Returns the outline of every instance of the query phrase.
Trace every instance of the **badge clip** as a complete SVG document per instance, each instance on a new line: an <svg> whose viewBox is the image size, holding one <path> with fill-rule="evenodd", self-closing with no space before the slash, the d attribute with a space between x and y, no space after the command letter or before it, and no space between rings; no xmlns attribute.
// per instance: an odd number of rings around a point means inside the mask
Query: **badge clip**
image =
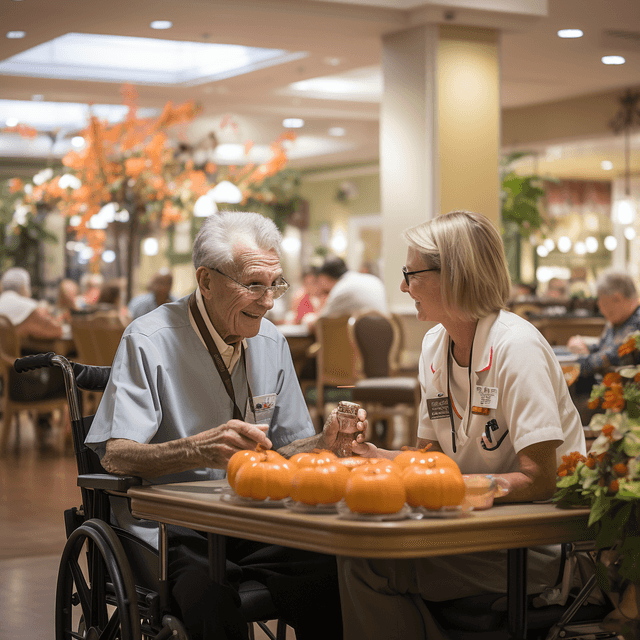
<svg viewBox="0 0 640 640"><path fill-rule="evenodd" d="M472 414L488 416L490 412L489 408L476 406L472 406Z"/></svg>

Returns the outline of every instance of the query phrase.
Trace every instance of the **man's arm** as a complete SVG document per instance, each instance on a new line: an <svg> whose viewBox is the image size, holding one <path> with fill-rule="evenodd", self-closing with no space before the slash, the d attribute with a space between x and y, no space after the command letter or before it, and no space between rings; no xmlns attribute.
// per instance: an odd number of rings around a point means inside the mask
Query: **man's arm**
<svg viewBox="0 0 640 640"><path fill-rule="evenodd" d="M269 425L253 425L237 420L232 420L225 424L185 438L157 444L143 444L127 439L119 438L107 440L106 451L100 462L105 470L116 475L131 475L150 478L187 471L203 467L225 469L231 456L239 450L254 449L259 444L266 449L271 448L271 441L265 436Z"/></svg>

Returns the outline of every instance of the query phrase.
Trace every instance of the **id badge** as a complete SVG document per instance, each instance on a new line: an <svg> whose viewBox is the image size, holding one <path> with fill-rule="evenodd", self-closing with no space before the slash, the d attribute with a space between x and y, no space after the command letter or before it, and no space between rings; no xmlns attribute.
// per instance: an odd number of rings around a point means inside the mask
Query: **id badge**
<svg viewBox="0 0 640 640"><path fill-rule="evenodd" d="M473 404L473 408L478 408L486 410L497 409L498 405L498 388L491 387L480 385L476 385L475 390L475 396ZM483 413L488 414L488 411Z"/></svg>
<svg viewBox="0 0 640 640"><path fill-rule="evenodd" d="M441 419L450 417L450 406L448 397L439 397L435 398L427 398L427 408L430 420Z"/></svg>
<svg viewBox="0 0 640 640"><path fill-rule="evenodd" d="M245 422L252 424L266 424L271 425L271 421L274 411L277 397L276 393L253 397L253 406L255 410L255 418L248 398L245 416Z"/></svg>

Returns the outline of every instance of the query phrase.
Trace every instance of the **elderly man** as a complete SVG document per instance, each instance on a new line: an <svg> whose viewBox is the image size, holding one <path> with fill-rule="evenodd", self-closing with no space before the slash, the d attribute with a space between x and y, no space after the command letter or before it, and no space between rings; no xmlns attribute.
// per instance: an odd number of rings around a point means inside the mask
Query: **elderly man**
<svg viewBox="0 0 640 640"><path fill-rule="evenodd" d="M111 378L87 438L88 445L98 452L107 471L141 476L156 483L222 478L229 458L238 450L257 447L276 448L283 454L334 446L338 427L334 412L320 434L315 434L295 373L288 346L283 336L263 316L287 289L280 262L281 236L273 222L255 213L226 212L207 218L195 240L192 254L198 287L192 295L160 307L129 324L112 365ZM335 558L230 538L228 545L227 581L235 584L250 578L268 585L282 617L295 628L297 639L342 637ZM173 596L193 639L246 637L246 626L239 613L237 592L228 585L215 585L207 576L207 540L200 534L174 528L170 534L170 577ZM117 522L157 546L157 524L133 520L125 505L115 500L111 504ZM256 410L263 400L272 400L272 410ZM364 431L366 413L361 410L359 428Z"/></svg>
<svg viewBox="0 0 640 640"><path fill-rule="evenodd" d="M165 303L174 301L176 299L171 294L171 289L173 285L173 277L170 271L164 269L157 272L150 281L147 287L148 293L132 298L128 305L129 311L133 320L153 310L157 307Z"/></svg>
<svg viewBox="0 0 640 640"><path fill-rule="evenodd" d="M578 355L577 359L580 366L579 376L572 388L572 394L584 423L588 423L592 413L587 409L587 405L592 386L596 383L595 375L604 373L617 365L628 364L629 356L625 356L624 362L617 350L629 334L640 329L640 301L633 279L625 272L610 270L600 275L596 283L596 291L598 306L607 323L603 333L598 341L590 345L580 336L572 336L566 345L574 353Z"/></svg>

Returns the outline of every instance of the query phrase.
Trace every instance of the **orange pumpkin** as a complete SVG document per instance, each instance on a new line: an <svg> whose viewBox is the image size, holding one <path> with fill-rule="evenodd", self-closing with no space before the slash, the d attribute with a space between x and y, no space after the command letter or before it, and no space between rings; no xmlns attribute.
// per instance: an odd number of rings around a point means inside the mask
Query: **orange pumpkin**
<svg viewBox="0 0 640 640"><path fill-rule="evenodd" d="M374 466L360 472L350 474L345 491L345 501L351 511L359 513L379 514L396 513L405 505L406 497L403 481L399 474L386 471L384 467Z"/></svg>
<svg viewBox="0 0 640 640"><path fill-rule="evenodd" d="M340 501L344 495L346 484L350 475L347 468L338 464L322 465L303 467L294 472L291 482L291 490L290 495L293 500L311 505L322 504L330 504Z"/></svg>
<svg viewBox="0 0 640 640"><path fill-rule="evenodd" d="M431 446L429 443L425 448L417 450L409 449L404 450L394 458L394 462L403 470L409 466L415 464L426 464L426 458L433 454L429 450Z"/></svg>
<svg viewBox="0 0 640 640"><path fill-rule="evenodd" d="M235 490L238 495L259 500L264 500L268 498L275 500L283 499L289 496L291 487L291 481L294 469L285 458L285 462L263 460L247 463L241 466L235 475Z"/></svg>
<svg viewBox="0 0 640 640"><path fill-rule="evenodd" d="M359 473L367 470L371 468L379 468L386 472L396 473L400 475L402 473L402 469L393 461L385 458L369 458L368 463L354 468L351 472Z"/></svg>
<svg viewBox="0 0 640 640"><path fill-rule="evenodd" d="M227 466L227 478L231 487L234 488L235 478L237 473L241 466L248 462L255 462L265 459L264 453L253 450L241 450L232 455Z"/></svg>
<svg viewBox="0 0 640 640"><path fill-rule="evenodd" d="M326 450L318 450L313 452L307 452L296 454L291 457L290 461L300 467L328 464L332 464L339 458L332 451Z"/></svg>
<svg viewBox="0 0 640 640"><path fill-rule="evenodd" d="M446 467L436 468L431 468L421 465L411 465L403 472L402 477L406 492L406 501L413 507L421 506L435 511L443 507L459 506L463 501L465 494L465 485L462 476L458 470Z"/></svg>
<svg viewBox="0 0 640 640"><path fill-rule="evenodd" d="M445 454L441 452L429 452L426 458L426 465L429 467L443 468L445 467L460 471L459 467L455 461L451 458Z"/></svg>
<svg viewBox="0 0 640 640"><path fill-rule="evenodd" d="M369 464L373 458L366 458L359 456L351 456L343 458L339 458L335 461L350 471L357 467L364 465Z"/></svg>

